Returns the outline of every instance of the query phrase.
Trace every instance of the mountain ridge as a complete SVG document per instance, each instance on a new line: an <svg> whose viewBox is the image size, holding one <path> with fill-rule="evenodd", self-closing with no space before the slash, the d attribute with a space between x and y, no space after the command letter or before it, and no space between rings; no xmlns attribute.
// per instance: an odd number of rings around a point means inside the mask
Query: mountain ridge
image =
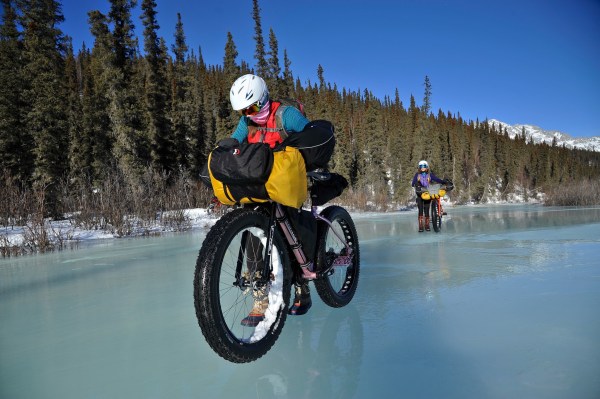
<svg viewBox="0 0 600 399"><path fill-rule="evenodd" d="M563 132L552 130L545 130L538 126L525 124L517 124L513 125L494 119L487 119L490 126L494 125L498 128L506 129L510 138L514 139L517 135L521 135L524 129L525 135L528 140L532 138L534 143L539 144L543 142L551 146L555 138L558 146L564 146L571 149L578 149L597 152L600 152L600 136L596 136L584 138L575 138Z"/></svg>

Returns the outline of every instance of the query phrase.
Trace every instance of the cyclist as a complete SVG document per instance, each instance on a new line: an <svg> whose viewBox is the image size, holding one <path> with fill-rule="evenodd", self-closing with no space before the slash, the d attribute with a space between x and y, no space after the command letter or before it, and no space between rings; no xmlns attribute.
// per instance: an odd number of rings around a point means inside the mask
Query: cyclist
<svg viewBox="0 0 600 399"><path fill-rule="evenodd" d="M430 208L431 200L424 200L421 196L422 188L426 188L429 187L431 181L432 181L442 184L446 184L447 181L439 178L430 171L428 162L422 159L418 164L418 170L415 174L412 180L412 185L415 189L416 195L416 201L418 208L418 232L430 231Z"/></svg>
<svg viewBox="0 0 600 399"><path fill-rule="evenodd" d="M283 141L290 135L301 133L309 133L309 121L297 107L283 105L279 102L270 99L267 85L261 77L251 74L247 74L238 78L233 84L230 91L230 101L233 109L239 112L241 116L238 124L231 137L241 142L257 143L261 142L268 143L272 148ZM307 280L300 277L295 288L295 300L287 313L293 315L303 315L309 310L312 304ZM242 325L254 327L264 319L264 314L268 306L268 298L266 289L253 291L254 305L248 316L241 321ZM247 246L248 270L250 274L261 264L264 247L257 237L249 234ZM319 139L316 135L307 134L303 136L304 142Z"/></svg>

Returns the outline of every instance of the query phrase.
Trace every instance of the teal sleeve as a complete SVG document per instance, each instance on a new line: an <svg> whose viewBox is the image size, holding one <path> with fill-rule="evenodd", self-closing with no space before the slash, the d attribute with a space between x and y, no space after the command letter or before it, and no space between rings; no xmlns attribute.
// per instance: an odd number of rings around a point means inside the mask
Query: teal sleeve
<svg viewBox="0 0 600 399"><path fill-rule="evenodd" d="M231 137L237 139L239 143L241 143L245 140L246 140L249 132L248 127L248 118L244 116L242 116L236 128Z"/></svg>
<svg viewBox="0 0 600 399"><path fill-rule="evenodd" d="M288 106L283 112L282 117L283 128L284 128L286 132L299 132L303 130L310 121L296 108L292 106Z"/></svg>

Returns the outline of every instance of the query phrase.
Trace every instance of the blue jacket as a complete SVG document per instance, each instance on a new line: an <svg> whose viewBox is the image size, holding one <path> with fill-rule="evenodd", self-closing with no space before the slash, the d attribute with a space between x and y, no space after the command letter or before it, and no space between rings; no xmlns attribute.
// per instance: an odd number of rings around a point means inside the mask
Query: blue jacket
<svg viewBox="0 0 600 399"><path fill-rule="evenodd" d="M292 106L288 106L283 112L281 116L284 130L288 133L300 132L305 128L309 121L298 109ZM242 116L235 131L233 132L232 137L236 139L241 143L247 139L249 131L248 129L248 125L251 120L246 116Z"/></svg>

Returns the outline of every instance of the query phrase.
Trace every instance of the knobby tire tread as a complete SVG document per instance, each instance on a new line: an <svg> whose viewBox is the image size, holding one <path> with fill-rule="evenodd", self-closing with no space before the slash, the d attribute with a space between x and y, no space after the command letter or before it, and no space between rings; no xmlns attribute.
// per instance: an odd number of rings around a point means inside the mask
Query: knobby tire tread
<svg viewBox="0 0 600 399"><path fill-rule="evenodd" d="M264 229L268 224L268 216L263 212L243 208L231 211L218 220L208 233L199 252L196 264L194 280L194 302L197 319L202 332L207 342L218 355L234 363L244 363L253 361L264 355L272 347L279 336L284 325L290 300L291 278L290 262L280 236L275 231L275 244L279 248L283 271L283 284L284 306L278 313L278 319L266 337L255 343L242 343L229 333L229 329L224 323L220 313L219 301L215 299L219 296L217 275L220 271L221 265L214 266L214 263L222 260L220 254L226 250L225 245L245 226L247 218L265 218Z"/></svg>
<svg viewBox="0 0 600 399"><path fill-rule="evenodd" d="M337 206L330 206L322 211L322 215L332 222L340 220L344 226L344 236L351 235L353 251L353 268L349 287L341 294L333 288L327 276L314 280L315 287L319 296L324 303L331 307L337 308L345 306L351 301L356 291L359 279L360 271L360 253L358 237L354 223L348 212L344 208ZM328 235L334 233L329 231L330 227L325 222L318 222L318 236L317 259L318 264L321 265L324 261L326 239Z"/></svg>
<svg viewBox="0 0 600 399"><path fill-rule="evenodd" d="M432 210L432 222L433 228L436 233L440 232L441 226L441 217L439 214L438 209L438 205L436 201L432 201L431 212Z"/></svg>

